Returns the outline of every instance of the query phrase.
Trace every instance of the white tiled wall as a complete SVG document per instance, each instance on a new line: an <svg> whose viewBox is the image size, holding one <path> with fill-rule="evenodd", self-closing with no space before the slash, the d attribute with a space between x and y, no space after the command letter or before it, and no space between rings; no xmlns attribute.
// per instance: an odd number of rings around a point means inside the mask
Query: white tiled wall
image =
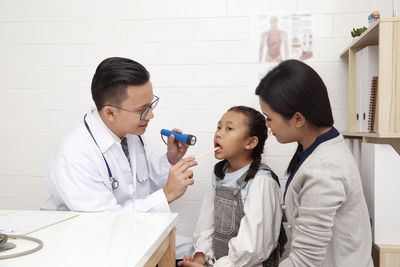
<svg viewBox="0 0 400 267"><path fill-rule="evenodd" d="M319 59L310 63L326 81L334 113L336 127L344 131L347 127L347 78L346 63L341 61L339 54L350 41L350 29L367 24L367 15L373 10L379 10L383 16L391 15L391 0L287 0L279 1L257 0L98 0L0 0L0 209L37 209L46 198L47 192L45 169L48 158L63 135L76 124L82 121L82 117L92 104L90 93L90 82L96 66L106 57L115 56L129 57L142 63L150 70L155 93L162 98L148 131L154 150L162 153L166 149L159 136L159 129L176 127L197 135L199 144L189 149L189 154L201 153L211 148L213 132L220 117L229 106L241 104L258 107L254 79L255 74L264 68L250 59L250 17L256 13L279 12L315 11L322 14L323 39ZM200 159L195 171L195 183L181 199L172 204L173 210L180 213L179 232L191 235L204 189L208 183L215 159L210 156ZM267 141L265 160L281 178L284 186L284 173L294 148L294 144L280 145L272 137Z"/></svg>

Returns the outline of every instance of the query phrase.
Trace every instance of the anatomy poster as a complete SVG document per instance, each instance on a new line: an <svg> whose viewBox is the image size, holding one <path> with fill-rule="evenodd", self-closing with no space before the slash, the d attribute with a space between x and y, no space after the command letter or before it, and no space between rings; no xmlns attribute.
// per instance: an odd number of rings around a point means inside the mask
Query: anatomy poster
<svg viewBox="0 0 400 267"><path fill-rule="evenodd" d="M288 13L266 14L253 16L251 25L252 43L252 55L253 59L260 63L278 63L287 59L296 59L304 61L309 61L315 59L315 52L319 45L319 41L321 38L321 15L314 13Z"/></svg>

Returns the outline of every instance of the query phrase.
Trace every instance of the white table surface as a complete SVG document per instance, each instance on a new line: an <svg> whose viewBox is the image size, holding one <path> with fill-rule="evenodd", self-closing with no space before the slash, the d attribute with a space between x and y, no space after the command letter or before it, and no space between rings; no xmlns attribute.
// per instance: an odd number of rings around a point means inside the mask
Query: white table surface
<svg viewBox="0 0 400 267"><path fill-rule="evenodd" d="M29 255L0 261L0 267L33 266L41 267L50 266L54 267L73 266L83 266L87 267L94 266L115 266L122 267L143 266L156 250L176 224L178 215L174 213L113 213L79 213L78 217L57 224L29 235L41 239L44 243L44 247L40 250ZM19 246L8 253L20 252L33 247L37 244L23 240L9 240ZM44 216L51 211L38 211Z"/></svg>

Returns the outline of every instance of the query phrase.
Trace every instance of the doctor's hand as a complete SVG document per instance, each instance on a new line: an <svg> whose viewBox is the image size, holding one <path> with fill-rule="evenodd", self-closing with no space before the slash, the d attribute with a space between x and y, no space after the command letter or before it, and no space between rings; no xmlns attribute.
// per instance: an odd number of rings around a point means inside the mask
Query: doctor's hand
<svg viewBox="0 0 400 267"><path fill-rule="evenodd" d="M171 167L169 172L167 184L164 186L163 190L167 200L169 204L170 203L182 196L185 192L188 186L194 183L193 177L193 173L189 168L198 165L194 157L189 157L181 160Z"/></svg>
<svg viewBox="0 0 400 267"><path fill-rule="evenodd" d="M173 165L177 163L186 153L189 146L189 145L183 143L177 140L175 140L175 135L171 134L168 139L167 154L168 161ZM182 131L178 129L174 128L172 131L180 133L182 133Z"/></svg>

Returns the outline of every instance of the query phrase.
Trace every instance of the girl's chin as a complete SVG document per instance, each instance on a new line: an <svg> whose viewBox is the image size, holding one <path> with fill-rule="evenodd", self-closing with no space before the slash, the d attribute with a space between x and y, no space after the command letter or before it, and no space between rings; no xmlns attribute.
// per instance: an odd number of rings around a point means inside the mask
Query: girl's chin
<svg viewBox="0 0 400 267"><path fill-rule="evenodd" d="M225 158L222 157L222 155L218 154L214 154L214 156L215 158L220 160Z"/></svg>

